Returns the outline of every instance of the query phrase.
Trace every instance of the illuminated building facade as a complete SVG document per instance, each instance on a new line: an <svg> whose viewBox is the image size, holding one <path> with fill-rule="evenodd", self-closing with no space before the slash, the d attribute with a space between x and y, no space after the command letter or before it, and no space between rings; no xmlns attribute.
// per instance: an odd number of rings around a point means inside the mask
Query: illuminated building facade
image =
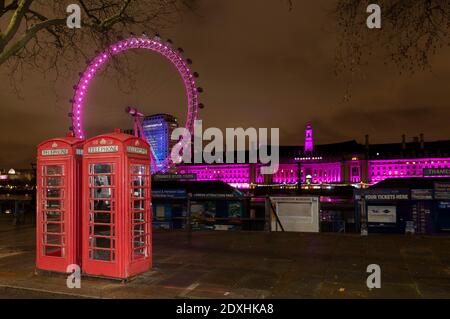
<svg viewBox="0 0 450 319"><path fill-rule="evenodd" d="M360 144L354 140L345 142L322 145L313 145L312 125L308 123L305 129L305 146L280 146L280 163L278 172L270 176L260 175L260 164L203 164L181 165L177 167L178 173L186 174L191 173L196 174L198 180L215 180L222 181L241 189L249 188L254 185L273 185L281 184L292 185L297 184L300 177L302 184L316 184L372 185L389 178L434 177L450 177L450 141L443 141L425 142L422 134L408 143L404 135L401 143L383 144L370 144L368 135L364 144Z"/></svg>

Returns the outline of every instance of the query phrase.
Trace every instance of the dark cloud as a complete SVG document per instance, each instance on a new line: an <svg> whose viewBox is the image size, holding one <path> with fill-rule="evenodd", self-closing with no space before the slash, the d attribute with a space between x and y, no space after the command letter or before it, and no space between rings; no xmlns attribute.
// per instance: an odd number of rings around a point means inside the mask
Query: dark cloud
<svg viewBox="0 0 450 319"><path fill-rule="evenodd" d="M361 141L367 132L374 142L397 141L403 133L413 136L423 132L427 139L446 139L450 135L448 99L450 72L449 50L443 50L433 60L433 72L426 71L411 75L400 75L391 67L387 67L375 53L360 77L353 81L350 100L343 103L348 79L334 76L334 56L337 33L330 11L332 3L328 0L314 1L296 1L293 11L289 12L283 1L233 0L209 1L201 1L197 13L184 15L180 24L161 33L173 40L176 46L183 47L187 56L194 60L193 68L200 73L199 84L206 89L201 101L207 105L201 114L205 126L228 127L281 127L281 143L293 145L302 143L304 122L312 120L318 142L324 143L356 138ZM35 145L47 138L65 134L70 124L66 115L70 110L69 100L78 75L76 71L71 77L59 79L56 84L36 73L28 72L20 84L23 98L19 100L11 88L5 84L0 88L1 126L0 145L0 167L25 166L34 159ZM88 108L85 114L86 129L90 135L107 131L115 127L131 127L131 122L123 110L128 105L135 105L147 113L166 112L185 119L186 103L182 84L173 67L162 58L152 53L140 52L127 53L136 83L133 90L124 93L127 82L114 72L96 79L88 95ZM8 83L7 70L0 70L1 83ZM74 68L81 71L84 66L80 65Z"/></svg>

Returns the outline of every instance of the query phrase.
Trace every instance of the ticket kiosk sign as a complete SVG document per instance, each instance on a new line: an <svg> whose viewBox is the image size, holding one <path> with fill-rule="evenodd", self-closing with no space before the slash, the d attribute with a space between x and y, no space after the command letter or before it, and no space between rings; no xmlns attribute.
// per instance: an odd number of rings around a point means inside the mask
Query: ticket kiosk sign
<svg viewBox="0 0 450 319"><path fill-rule="evenodd" d="M81 201L80 192L82 141L70 135L67 137L48 140L38 145L37 153L37 214L36 219L37 223L36 240L36 269L41 270L60 272L67 272L67 266L74 264L81 265L81 250L80 219Z"/></svg>
<svg viewBox="0 0 450 319"><path fill-rule="evenodd" d="M88 275L121 279L126 279L150 269L152 264L151 247L151 183L150 148L147 142L143 140L116 130L114 133L98 136L90 139L84 144L83 167L83 206L82 213L83 235L82 243L83 251L83 273Z"/></svg>

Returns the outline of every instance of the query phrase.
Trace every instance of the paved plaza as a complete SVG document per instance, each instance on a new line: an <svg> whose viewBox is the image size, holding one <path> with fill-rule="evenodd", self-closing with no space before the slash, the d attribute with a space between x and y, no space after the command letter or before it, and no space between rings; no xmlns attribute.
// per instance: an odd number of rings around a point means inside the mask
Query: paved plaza
<svg viewBox="0 0 450 319"><path fill-rule="evenodd" d="M34 264L35 254L35 228L32 224L12 226L9 219L1 218L0 223L0 298L230 298L450 298L450 237L433 237L394 235L373 235L362 237L358 235L245 232L159 232L154 233L153 269L127 283L83 277L81 289L70 289L66 287L66 278L62 275L35 274ZM368 289L366 283L367 276L366 267L370 264L380 264L382 285L380 289Z"/></svg>

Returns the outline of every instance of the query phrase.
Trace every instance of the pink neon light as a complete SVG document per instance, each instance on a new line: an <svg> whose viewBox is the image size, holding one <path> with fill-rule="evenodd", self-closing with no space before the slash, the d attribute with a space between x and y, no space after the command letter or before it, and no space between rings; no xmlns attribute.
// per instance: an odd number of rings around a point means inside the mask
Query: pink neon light
<svg viewBox="0 0 450 319"><path fill-rule="evenodd" d="M152 39L136 37L128 38L112 45L107 49L92 60L82 74L77 85L74 93L72 109L73 114L80 114L80 110L84 108L84 103L83 98L86 94L89 87L90 82L99 69L105 63L113 56L129 49L147 49L162 55L174 65L181 76L185 86L186 93L188 100L188 109L185 127L192 132L194 123L197 118L199 101L198 98L198 92L194 77L183 58L178 51L162 44L159 38L156 37ZM84 134L81 116L72 116L72 123L75 130L75 135L79 138L84 139Z"/></svg>

